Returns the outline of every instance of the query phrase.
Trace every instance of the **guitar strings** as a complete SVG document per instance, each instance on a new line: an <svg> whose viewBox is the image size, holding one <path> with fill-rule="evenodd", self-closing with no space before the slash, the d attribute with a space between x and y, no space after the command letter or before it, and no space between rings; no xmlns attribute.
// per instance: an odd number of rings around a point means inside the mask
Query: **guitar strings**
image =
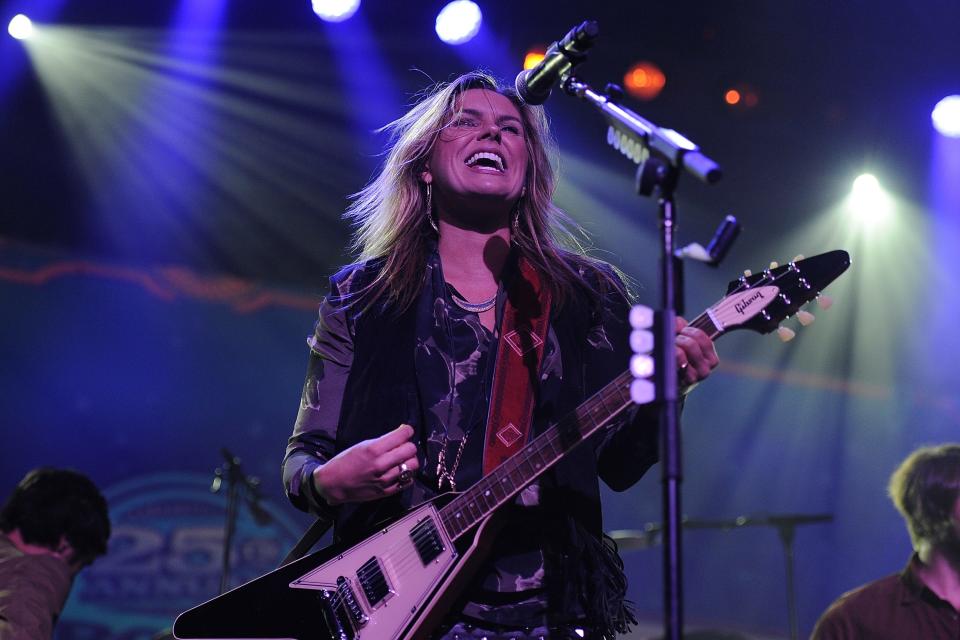
<svg viewBox="0 0 960 640"><path fill-rule="evenodd" d="M408 538L401 538L384 549L382 553L374 556L381 561L380 569L386 578L391 578L390 574L401 575L418 564L423 565L420 555L416 548L417 543L422 542L433 534L428 530L422 529L409 536L409 540L413 540L413 547L409 546ZM338 607L344 603L346 595L341 594L337 587L333 585L333 594L330 600L331 606ZM388 573L388 565L393 570ZM350 573L358 574L358 570ZM361 582L358 575L357 581ZM355 600L358 595L354 594ZM390 583L396 581L391 579ZM351 590L353 585L351 580Z"/></svg>
<svg viewBox="0 0 960 640"><path fill-rule="evenodd" d="M416 567L419 561L420 568L424 567L415 548L412 552L400 553L393 558L393 553L398 551L405 546L402 540L387 549L386 553L376 557L384 562L382 569L385 578L391 578L390 574L402 575L412 568ZM333 586L329 604L335 609L344 605L347 595L341 592L337 586ZM348 584L354 599L359 602L359 598L354 588L352 579ZM388 580L388 585L392 585L396 580ZM388 574L387 565L392 569ZM360 589L362 592L362 584L359 584Z"/></svg>

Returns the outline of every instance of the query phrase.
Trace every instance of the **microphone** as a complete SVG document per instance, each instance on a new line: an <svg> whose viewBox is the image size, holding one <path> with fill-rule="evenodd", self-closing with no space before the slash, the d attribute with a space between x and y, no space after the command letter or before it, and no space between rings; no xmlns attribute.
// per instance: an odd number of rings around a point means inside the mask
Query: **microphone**
<svg viewBox="0 0 960 640"><path fill-rule="evenodd" d="M586 53L593 44L599 33L599 24L595 21L586 21L567 32L562 40L553 43L548 49L543 60L532 69L521 71L516 78L515 85L516 90L521 99L528 104L535 105L543 104L549 97L555 82L570 73L572 69L586 59Z"/></svg>

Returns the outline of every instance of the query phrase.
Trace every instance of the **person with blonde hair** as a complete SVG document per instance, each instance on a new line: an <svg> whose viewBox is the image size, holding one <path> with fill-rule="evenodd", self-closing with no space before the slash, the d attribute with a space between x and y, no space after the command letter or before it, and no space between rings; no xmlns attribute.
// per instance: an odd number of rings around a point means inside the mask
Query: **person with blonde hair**
<svg viewBox="0 0 960 640"><path fill-rule="evenodd" d="M891 475L888 491L893 504L904 518L914 547L914 553L903 571L867 584L844 594L828 608L817 623L812 637L818 640L874 640L920 638L925 640L954 639L960 636L960 444L953 443L921 448L910 454Z"/></svg>
<svg viewBox="0 0 960 640"><path fill-rule="evenodd" d="M283 464L285 488L294 506L334 521L335 540L351 541L388 516L393 517L442 491L467 489L491 470L490 460L542 432L627 368L630 353L627 292L616 270L586 255L578 240L581 230L552 201L556 181L551 159L554 147L543 107L528 105L486 73L474 72L433 88L403 116L386 127L392 142L381 169L353 201L345 216L355 224L353 251L359 260L333 275L310 344L310 359L299 411ZM485 562L436 634L450 638L549 637L607 637L626 630L633 617L625 603L626 581L613 543L603 537L598 477L620 492L632 486L658 458L657 412L634 406L610 427L571 452L516 498ZM719 361L710 338L678 319L677 358L683 382L690 385L706 377ZM494 418L517 397L517 420L495 424Z"/></svg>

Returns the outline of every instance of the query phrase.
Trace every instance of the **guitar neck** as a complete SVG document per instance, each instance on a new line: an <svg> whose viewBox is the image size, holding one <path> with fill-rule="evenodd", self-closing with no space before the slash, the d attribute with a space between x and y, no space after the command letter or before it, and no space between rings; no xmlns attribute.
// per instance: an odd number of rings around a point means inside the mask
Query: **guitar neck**
<svg viewBox="0 0 960 640"><path fill-rule="evenodd" d="M622 373L569 414L530 442L526 446L440 510L440 519L448 534L454 540L467 532L552 467L569 452L594 433L607 426L632 404L630 389L634 377L629 370ZM690 325L705 331L712 339L724 332L717 328L707 311L695 318Z"/></svg>

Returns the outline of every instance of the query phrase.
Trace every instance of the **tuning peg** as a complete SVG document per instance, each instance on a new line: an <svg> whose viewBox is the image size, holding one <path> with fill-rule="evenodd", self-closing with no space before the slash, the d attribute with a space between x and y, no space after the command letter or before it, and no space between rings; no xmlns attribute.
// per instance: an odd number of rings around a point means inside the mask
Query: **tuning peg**
<svg viewBox="0 0 960 640"><path fill-rule="evenodd" d="M808 326L814 322L815 318L813 314L807 311L803 310L799 310L796 315L798 320L802 326Z"/></svg>
<svg viewBox="0 0 960 640"><path fill-rule="evenodd" d="M779 263L775 261L772 261L770 264L769 269L774 269L778 267L779 265Z"/></svg>
<svg viewBox="0 0 960 640"><path fill-rule="evenodd" d="M802 254L799 254L793 258L792 262L797 262L802 260L806 257Z"/></svg>
<svg viewBox="0 0 960 640"><path fill-rule="evenodd" d="M747 269L743 271L745 277L749 277L752 275L752 271L749 269Z"/></svg>
<svg viewBox="0 0 960 640"><path fill-rule="evenodd" d="M780 338L782 342L788 342L794 338L797 333L791 329L787 327L780 326L777 330L778 337Z"/></svg>
<svg viewBox="0 0 960 640"><path fill-rule="evenodd" d="M830 308L833 303L833 299L829 296L821 294L818 298L818 303L821 309L826 310Z"/></svg>

